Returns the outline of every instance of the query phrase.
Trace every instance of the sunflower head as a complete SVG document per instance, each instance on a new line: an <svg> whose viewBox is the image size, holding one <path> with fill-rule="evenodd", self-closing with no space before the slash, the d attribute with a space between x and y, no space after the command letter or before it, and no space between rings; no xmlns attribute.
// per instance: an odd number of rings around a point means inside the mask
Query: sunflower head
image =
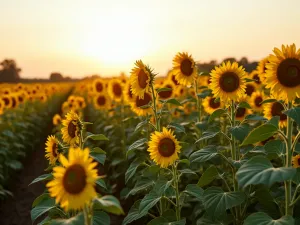
<svg viewBox="0 0 300 225"><path fill-rule="evenodd" d="M80 133L83 127L79 117L75 112L71 111L68 113L67 114L65 120L62 121L63 128L61 129L63 141L68 144L72 145L77 144L79 143Z"/></svg>
<svg viewBox="0 0 300 225"><path fill-rule="evenodd" d="M118 79L113 79L109 82L108 91L109 89L109 94L111 99L117 102L121 102L123 97L123 88L124 84Z"/></svg>
<svg viewBox="0 0 300 225"><path fill-rule="evenodd" d="M217 99L211 96L206 97L203 101L202 106L203 104L204 109L208 114L212 114L216 109L223 108L224 106L224 104L219 100L220 101L215 100Z"/></svg>
<svg viewBox="0 0 300 225"><path fill-rule="evenodd" d="M296 97L300 97L300 49L297 50L295 44L289 45L285 45L287 46L282 45L282 49L274 48L273 51L275 55L270 55L268 58L269 62L266 65L267 70L266 71L266 88L271 88L271 94L273 94L279 98L285 100L289 101L293 101Z"/></svg>
<svg viewBox="0 0 300 225"><path fill-rule="evenodd" d="M101 79L102 78L98 78L94 80L92 85L92 89L94 93L100 93L104 92L106 88L106 84L105 80Z"/></svg>
<svg viewBox="0 0 300 225"><path fill-rule="evenodd" d="M264 99L265 98L263 93L259 91L256 91L252 93L250 100L250 104L252 108L254 111L261 112L263 109L263 105L261 104Z"/></svg>
<svg viewBox="0 0 300 225"><path fill-rule="evenodd" d="M130 102L134 101L134 96L132 92L131 85L131 83L129 82L127 82L124 89L123 93L124 99L127 104L130 104Z"/></svg>
<svg viewBox="0 0 300 225"><path fill-rule="evenodd" d="M245 69L236 62L231 63L229 60L227 63L223 62L221 66L216 66L214 70L212 70L210 74L211 76L211 83L209 84L209 88L211 89L213 93L215 98L219 98L224 102L229 102L227 101L232 100L236 101L244 95L246 86L244 78L245 76Z"/></svg>
<svg viewBox="0 0 300 225"><path fill-rule="evenodd" d="M300 155L295 155L297 156L293 156L292 161L293 167L295 168L299 168L300 166Z"/></svg>
<svg viewBox="0 0 300 225"><path fill-rule="evenodd" d="M277 102L268 103L263 105L264 114L265 118L270 119L275 116L279 116L280 120L279 121L279 127L282 128L286 127L287 123L287 115L286 115L283 113L284 109L284 107L280 102L276 101Z"/></svg>
<svg viewBox="0 0 300 225"><path fill-rule="evenodd" d="M178 82L178 83L183 85L188 86L194 83L194 81L197 77L197 69L196 64L192 56L185 52L181 52L183 53L179 53L174 57L173 62L173 73L175 74L175 78Z"/></svg>
<svg viewBox="0 0 300 225"><path fill-rule="evenodd" d="M99 94L95 96L94 96L93 100L95 108L100 109L108 109L110 106L111 102L108 96L109 95L107 95L103 93L104 94Z"/></svg>
<svg viewBox="0 0 300 225"><path fill-rule="evenodd" d="M149 104L152 100L152 97L150 93L144 93L143 99L138 96L134 96L134 101L133 101L130 103L132 111L133 111L139 116L144 116L151 113L151 107L145 108L142 107L145 106Z"/></svg>
<svg viewBox="0 0 300 225"><path fill-rule="evenodd" d="M266 57L262 59L259 63L257 67L257 72L261 77L261 81L264 81L266 73L267 67L266 69L266 65L268 62L268 57Z"/></svg>
<svg viewBox="0 0 300 225"><path fill-rule="evenodd" d="M259 88L261 87L264 81L264 77L256 70L252 71L250 74L250 78L256 81L253 82L256 87Z"/></svg>
<svg viewBox="0 0 300 225"><path fill-rule="evenodd" d="M62 154L58 157L62 165L63 166L53 167L54 174L53 172L54 179L46 184L48 188L51 196L56 198L56 203L60 203L61 207L66 211L73 209L74 210L80 210L84 207L86 203L90 202L93 198L97 196L95 189L95 183L98 177L96 168L97 164L93 159L89 157L89 149L87 148L83 150L79 148L69 148L68 160Z"/></svg>
<svg viewBox="0 0 300 225"><path fill-rule="evenodd" d="M174 163L178 158L178 153L180 153L181 147L178 141L171 130L169 130L164 127L162 132L159 132L155 131L155 132L151 134L151 139L148 144L148 151L152 160L161 167L165 168Z"/></svg>
<svg viewBox="0 0 300 225"><path fill-rule="evenodd" d="M61 124L61 120L62 120L60 115L59 114L55 114L52 120L53 121L53 125L55 125L56 126Z"/></svg>
<svg viewBox="0 0 300 225"><path fill-rule="evenodd" d="M177 86L178 85L180 85L177 79L176 80L176 75L173 70L170 70L167 75L167 79L168 79L173 82L173 84Z"/></svg>
<svg viewBox="0 0 300 225"><path fill-rule="evenodd" d="M54 136L48 136L46 143L46 149L45 147L46 153L45 157L49 160L49 164L54 165L58 158L60 153L59 152L60 144L56 137Z"/></svg>
<svg viewBox="0 0 300 225"><path fill-rule="evenodd" d="M173 97L174 95L175 89L175 85L171 82L167 80L166 79L160 87L161 88L167 88L171 90L161 91L158 93L160 99L168 99Z"/></svg>
<svg viewBox="0 0 300 225"><path fill-rule="evenodd" d="M251 96L254 91L255 93L256 88L256 84L255 86L254 82L247 82L246 85L245 91L246 95L250 97Z"/></svg>

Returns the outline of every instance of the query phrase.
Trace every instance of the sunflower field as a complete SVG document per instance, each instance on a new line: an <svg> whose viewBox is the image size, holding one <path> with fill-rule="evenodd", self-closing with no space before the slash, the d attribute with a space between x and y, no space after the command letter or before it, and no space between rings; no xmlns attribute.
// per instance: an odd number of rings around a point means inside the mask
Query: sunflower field
<svg viewBox="0 0 300 225"><path fill-rule="evenodd" d="M44 184L44 192L34 200L30 214L33 224L48 225L217 225L287 225L300 224L300 50L293 44L274 48L273 52L259 63L257 69L249 73L236 62L226 61L217 66L209 73L199 71L194 58L187 52L178 53L173 60L173 67L166 76L156 74L155 69L140 60L136 61L128 77L124 75L113 77L99 77L69 83L27 84L0 84L0 196L3 200L12 194L8 188L14 174L22 169L22 159L31 155L38 145L43 144L43 154L48 163L42 175L35 178L29 185L33 186L40 182ZM48 135L46 143L40 143L41 138Z"/></svg>

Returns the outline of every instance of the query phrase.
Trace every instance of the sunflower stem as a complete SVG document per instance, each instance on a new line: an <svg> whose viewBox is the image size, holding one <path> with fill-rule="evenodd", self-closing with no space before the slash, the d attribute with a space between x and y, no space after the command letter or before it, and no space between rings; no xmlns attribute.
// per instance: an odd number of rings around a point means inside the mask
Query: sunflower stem
<svg viewBox="0 0 300 225"><path fill-rule="evenodd" d="M180 214L181 209L180 205L179 196L178 179L177 169L175 165L174 164L172 165L173 171L174 183L176 194L176 217L178 222L180 220L180 216L181 212Z"/></svg>
<svg viewBox="0 0 300 225"><path fill-rule="evenodd" d="M151 82L151 86L153 101L153 109L155 118L156 126L156 130L159 131L160 131L160 122L157 115L157 111L156 98L155 92L153 84L153 82Z"/></svg>
<svg viewBox="0 0 300 225"><path fill-rule="evenodd" d="M85 205L83 209L84 217L85 225L92 225L92 219L91 221L92 218L89 214L89 210L87 205Z"/></svg>
<svg viewBox="0 0 300 225"><path fill-rule="evenodd" d="M291 167L292 163L292 137L293 121L288 115L287 118L287 131L286 138L287 136L286 151L286 167ZM291 180L287 180L289 181L285 181L285 192L286 204L285 213L286 217L288 215L293 216L293 208L291 205L291 197L292 199L291 192ZM288 104L288 109L290 109L292 108L292 104L291 100Z"/></svg>

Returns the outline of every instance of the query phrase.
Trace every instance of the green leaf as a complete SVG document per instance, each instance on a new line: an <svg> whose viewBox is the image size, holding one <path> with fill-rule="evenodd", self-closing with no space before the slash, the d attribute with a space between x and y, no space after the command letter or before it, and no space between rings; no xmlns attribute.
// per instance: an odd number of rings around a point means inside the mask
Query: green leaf
<svg viewBox="0 0 300 225"><path fill-rule="evenodd" d="M197 173L191 170L191 169L185 168L187 169L182 169L177 171L181 174L179 175L186 174L192 174L197 176L198 177Z"/></svg>
<svg viewBox="0 0 300 225"><path fill-rule="evenodd" d="M50 225L83 225L84 223L84 217L83 213L80 213L75 216L68 219L60 219L52 220L50 223Z"/></svg>
<svg viewBox="0 0 300 225"><path fill-rule="evenodd" d="M161 198L161 197L157 192L153 191L152 190L149 194L145 195L140 204L139 209L139 213L143 215L149 211L152 207L156 205L156 204Z"/></svg>
<svg viewBox="0 0 300 225"><path fill-rule="evenodd" d="M218 117L219 117L225 113L226 113L226 110L222 109L218 109L214 111L210 116L208 121L209 123L213 121Z"/></svg>
<svg viewBox="0 0 300 225"><path fill-rule="evenodd" d="M249 103L245 102L242 102L238 104L238 108L244 108L251 109L251 105L250 107Z"/></svg>
<svg viewBox="0 0 300 225"><path fill-rule="evenodd" d="M44 193L42 194L36 198L32 204L32 208L33 208L39 204L42 200L49 199L51 198L49 194L48 193Z"/></svg>
<svg viewBox="0 0 300 225"><path fill-rule="evenodd" d="M106 152L102 149L100 147L96 147L92 149L91 152L99 153L102 154L106 154Z"/></svg>
<svg viewBox="0 0 300 225"><path fill-rule="evenodd" d="M184 126L181 125L177 123L170 123L168 126L168 127L175 128L176 131L179 132L185 133L185 129Z"/></svg>
<svg viewBox="0 0 300 225"><path fill-rule="evenodd" d="M143 177L137 181L133 189L131 189L127 196L132 195L134 195L142 191L145 191L151 188L155 183L152 179L150 179L147 177Z"/></svg>
<svg viewBox="0 0 300 225"><path fill-rule="evenodd" d="M278 129L279 122L280 118L279 116L276 116L272 117L268 122L267 120L266 124L270 124L274 126Z"/></svg>
<svg viewBox="0 0 300 225"><path fill-rule="evenodd" d="M28 186L30 186L32 184L42 181L48 180L52 180L53 179L53 175L51 174L45 174L41 175L33 180Z"/></svg>
<svg viewBox="0 0 300 225"><path fill-rule="evenodd" d="M292 225L294 224L294 220L292 216L284 216L277 220L273 220L270 216L265 213L261 212L257 212L259 213L250 214L252 215L248 216L244 222L244 225L255 225L253 224L262 225Z"/></svg>
<svg viewBox="0 0 300 225"><path fill-rule="evenodd" d="M296 173L293 178L294 179L292 179L295 184L298 185L300 184L300 168L296 168Z"/></svg>
<svg viewBox="0 0 300 225"><path fill-rule="evenodd" d="M130 165L125 174L125 183L126 183L131 179L129 178L133 177L137 169L140 165L141 164L145 161L144 160L140 158L138 158L134 160Z"/></svg>
<svg viewBox="0 0 300 225"><path fill-rule="evenodd" d="M55 199L51 198L45 198L38 202L38 203L31 211L31 219L33 223L38 217L40 217L42 215L55 207Z"/></svg>
<svg viewBox="0 0 300 225"><path fill-rule="evenodd" d="M168 91L171 91L173 89L171 88L158 88L157 90L156 88L157 93Z"/></svg>
<svg viewBox="0 0 300 225"><path fill-rule="evenodd" d="M269 189L266 186L262 185L261 186L261 187L255 190L255 197L258 201L261 206L262 206L262 210L259 210L268 213L268 215L272 216L273 218L277 218L280 213L278 205L277 205L275 200L271 194Z"/></svg>
<svg viewBox="0 0 300 225"><path fill-rule="evenodd" d="M141 138L143 139L140 139L134 142L134 143L129 146L128 151L138 148L144 145L148 140L145 138Z"/></svg>
<svg viewBox="0 0 300 225"><path fill-rule="evenodd" d="M220 132L204 132L201 137L201 138L196 141L195 144L201 141L208 139L210 139L218 135Z"/></svg>
<svg viewBox="0 0 300 225"><path fill-rule="evenodd" d="M110 218L108 214L104 212L100 211L94 211L93 214L93 223L91 224L96 225L106 225L110 224Z"/></svg>
<svg viewBox="0 0 300 225"><path fill-rule="evenodd" d="M180 159L178 162L178 164L182 163L183 164L187 164L189 167L190 163L189 159Z"/></svg>
<svg viewBox="0 0 300 225"><path fill-rule="evenodd" d="M283 112L285 114L291 118L299 125L300 125L300 107L295 107Z"/></svg>
<svg viewBox="0 0 300 225"><path fill-rule="evenodd" d="M134 131L135 132L136 132L142 128L144 126L148 124L149 120L147 119L143 121L139 123L138 123Z"/></svg>
<svg viewBox="0 0 300 225"><path fill-rule="evenodd" d="M115 197L110 195L106 195L99 198L95 198L94 200L95 206L96 207L105 211L109 213L115 214L118 215L124 214L124 212L121 206L119 200Z"/></svg>
<svg viewBox="0 0 300 225"><path fill-rule="evenodd" d="M181 103L176 100L177 99L172 98L165 101L166 105L167 103L169 104L178 105L176 106L181 106Z"/></svg>
<svg viewBox="0 0 300 225"><path fill-rule="evenodd" d="M277 99L267 99L263 101L262 100L261 105L268 103L278 102L277 101Z"/></svg>
<svg viewBox="0 0 300 225"><path fill-rule="evenodd" d="M264 148L267 154L269 159L274 159L278 157L281 157L285 152L285 143L279 140L271 140L265 144Z"/></svg>
<svg viewBox="0 0 300 225"><path fill-rule="evenodd" d="M106 157L106 154L102 153L97 153L92 151L91 153L90 151L90 156L95 160L101 164L104 165Z"/></svg>
<svg viewBox="0 0 300 225"><path fill-rule="evenodd" d="M206 98L206 97L211 95L211 90L209 89L207 89L201 92L202 93L197 93L197 97L199 98L203 98L202 99Z"/></svg>
<svg viewBox="0 0 300 225"><path fill-rule="evenodd" d="M8 160L10 161L6 161L5 164L9 167L14 170L21 170L23 168L22 163L17 160Z"/></svg>
<svg viewBox="0 0 300 225"><path fill-rule="evenodd" d="M266 121L267 119L262 116L261 116L254 114L250 114L249 116L248 114L245 118L245 120L260 121Z"/></svg>
<svg viewBox="0 0 300 225"><path fill-rule="evenodd" d="M204 199L204 205L206 210L208 214L214 218L217 218L224 214L225 214L226 210L238 205L242 204L245 200L245 194L242 192L224 192L221 188L217 187L210 187L204 191L203 197Z"/></svg>
<svg viewBox="0 0 300 225"><path fill-rule="evenodd" d="M215 146L206 146L206 147L191 154L190 157L190 161L191 163L196 162L203 162L213 159L211 158L215 158L218 154L217 150Z"/></svg>
<svg viewBox="0 0 300 225"><path fill-rule="evenodd" d="M96 184L101 187L105 189L107 189L107 187L105 181L101 178L99 178L96 180Z"/></svg>
<svg viewBox="0 0 300 225"><path fill-rule="evenodd" d="M129 211L127 215L124 219L122 225L126 225L148 214L147 213L147 212L140 213L139 210L140 204L142 200L137 200L139 201L136 201Z"/></svg>
<svg viewBox="0 0 300 225"><path fill-rule="evenodd" d="M264 184L270 186L274 183L277 182L281 182L292 179L293 177L296 173L296 169L291 167L287 168L286 167L274 168L270 161L266 158L262 156L255 156L241 166L239 170L237 171L236 176L238 182L241 187L245 187L251 184L255 185L256 184Z"/></svg>
<svg viewBox="0 0 300 225"><path fill-rule="evenodd" d="M101 134L92 134L88 136L87 135L86 139L90 139L89 138L93 140L102 141L109 141L109 140L105 135Z"/></svg>
<svg viewBox="0 0 300 225"><path fill-rule="evenodd" d="M202 175L197 184L199 187L203 187L209 184L215 179L219 177L219 174L217 168L213 165L211 165Z"/></svg>
<svg viewBox="0 0 300 225"><path fill-rule="evenodd" d="M169 181L164 177L162 176L158 178L153 189L153 191L157 193L158 196L162 196L165 192L171 185L173 180Z"/></svg>
<svg viewBox="0 0 300 225"><path fill-rule="evenodd" d="M155 218L148 223L146 224L149 225L163 225L168 224L169 221L165 218L163 217L159 217Z"/></svg>
<svg viewBox="0 0 300 225"><path fill-rule="evenodd" d="M247 124L243 124L239 126L231 127L230 126L229 131L238 141L242 142L249 133L250 129L250 126Z"/></svg>
<svg viewBox="0 0 300 225"><path fill-rule="evenodd" d="M195 184L189 184L184 191L184 193L185 193L192 196L196 197L199 201L202 201L203 200L203 196L204 190L202 188Z"/></svg>
<svg viewBox="0 0 300 225"><path fill-rule="evenodd" d="M271 137L276 133L278 129L274 125L270 124L264 124L260 126L251 131L249 134L245 139L241 145L241 146L251 144L256 143L260 141L263 141Z"/></svg>

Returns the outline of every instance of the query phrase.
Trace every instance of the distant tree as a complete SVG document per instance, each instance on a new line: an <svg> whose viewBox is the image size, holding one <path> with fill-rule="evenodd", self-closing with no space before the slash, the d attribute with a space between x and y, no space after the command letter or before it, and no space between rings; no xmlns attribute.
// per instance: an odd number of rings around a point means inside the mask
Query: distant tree
<svg viewBox="0 0 300 225"><path fill-rule="evenodd" d="M227 58L226 58L222 61L225 62L229 61L232 62L236 62L237 60L235 58L231 57Z"/></svg>
<svg viewBox="0 0 300 225"><path fill-rule="evenodd" d="M16 62L12 59L4 59L0 64L2 68L1 67L0 74L0 82L18 82L20 79L19 73L21 72L21 69L17 67L17 66Z"/></svg>
<svg viewBox="0 0 300 225"><path fill-rule="evenodd" d="M247 58L248 57L242 57L239 62L240 65L245 65L249 64L249 62Z"/></svg>
<svg viewBox="0 0 300 225"><path fill-rule="evenodd" d="M63 81L64 79L61 73L55 72L54 72L50 74L50 80L53 81Z"/></svg>

